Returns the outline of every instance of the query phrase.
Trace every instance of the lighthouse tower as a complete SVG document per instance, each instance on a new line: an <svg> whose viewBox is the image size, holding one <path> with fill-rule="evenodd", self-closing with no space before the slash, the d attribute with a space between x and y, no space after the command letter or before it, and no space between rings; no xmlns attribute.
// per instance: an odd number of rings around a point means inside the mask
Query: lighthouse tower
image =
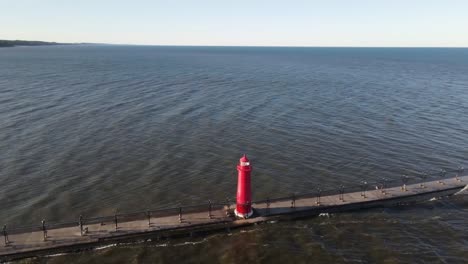
<svg viewBox="0 0 468 264"><path fill-rule="evenodd" d="M238 178L237 199L236 208L234 212L237 217L245 218L249 218L253 213L251 205L252 200L251 197L251 174L252 168L248 159L245 154L241 158L237 167L238 173Z"/></svg>

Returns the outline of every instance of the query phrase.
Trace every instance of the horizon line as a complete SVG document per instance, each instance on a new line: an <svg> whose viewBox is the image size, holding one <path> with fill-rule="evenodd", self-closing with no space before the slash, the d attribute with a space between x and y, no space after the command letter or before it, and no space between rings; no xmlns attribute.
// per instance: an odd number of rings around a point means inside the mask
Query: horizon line
<svg viewBox="0 0 468 264"><path fill-rule="evenodd" d="M337 45L323 46L319 45L313 46L305 46L299 45L295 46L285 45L229 45L202 45L194 44L196 45L190 44L125 44L103 43L83 43L86 44L106 45L127 46L152 46L175 47L252 47L275 48L468 48L468 46L343 46Z"/></svg>
<svg viewBox="0 0 468 264"><path fill-rule="evenodd" d="M54 43L60 44L77 45L104 45L127 46L149 46L172 47L250 47L273 48L468 48L468 46L365 46L331 45L267 45L227 45L207 44L203 45L197 44L145 44L123 43L111 43L89 42L63 42L59 41L39 40L8 39L0 39L0 40L11 41L34 41Z"/></svg>

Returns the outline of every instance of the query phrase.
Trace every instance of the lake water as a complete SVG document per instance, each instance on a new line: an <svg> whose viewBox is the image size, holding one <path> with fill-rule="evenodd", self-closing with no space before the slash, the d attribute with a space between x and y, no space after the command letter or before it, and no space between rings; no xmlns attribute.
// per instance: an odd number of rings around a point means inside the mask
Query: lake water
<svg viewBox="0 0 468 264"><path fill-rule="evenodd" d="M53 221L74 220L80 215L93 216L170 206L204 203L209 199L219 201L235 196L237 174L235 166L242 153L247 153L254 168L252 182L254 200L312 191L317 187L328 188L384 177L399 179L402 174L468 165L468 49L390 48L284 48L100 46L54 46L50 47L20 47L0 49L0 220L10 225L37 224L43 218ZM277 262L316 263L468 263L468 198L428 202L414 207L370 210L289 222L273 223L208 237L112 247L100 250L44 259L52 263L73 261L78 263L151 262L272 263Z"/></svg>

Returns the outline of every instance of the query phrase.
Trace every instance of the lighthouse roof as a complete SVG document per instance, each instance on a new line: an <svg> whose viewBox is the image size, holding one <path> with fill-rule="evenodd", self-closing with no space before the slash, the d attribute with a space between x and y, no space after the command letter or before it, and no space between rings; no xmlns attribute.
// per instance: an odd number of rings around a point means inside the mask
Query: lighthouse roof
<svg viewBox="0 0 468 264"><path fill-rule="evenodd" d="M245 153L240 159L240 162L249 162L249 160L246 155Z"/></svg>

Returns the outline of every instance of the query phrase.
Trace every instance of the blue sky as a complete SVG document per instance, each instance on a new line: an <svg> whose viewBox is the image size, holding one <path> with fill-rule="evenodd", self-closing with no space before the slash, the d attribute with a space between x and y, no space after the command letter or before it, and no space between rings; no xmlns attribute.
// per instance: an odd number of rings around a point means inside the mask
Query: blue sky
<svg viewBox="0 0 468 264"><path fill-rule="evenodd" d="M175 0L171 1L145 0L121 1L115 0L0 0L0 39L18 39L72 42L92 42L126 44L167 45L301 46L443 46L468 47L468 0L339 0L305 1L293 0L281 1L245 0L227 1L220 0L214 1L203 0L191 1Z"/></svg>

